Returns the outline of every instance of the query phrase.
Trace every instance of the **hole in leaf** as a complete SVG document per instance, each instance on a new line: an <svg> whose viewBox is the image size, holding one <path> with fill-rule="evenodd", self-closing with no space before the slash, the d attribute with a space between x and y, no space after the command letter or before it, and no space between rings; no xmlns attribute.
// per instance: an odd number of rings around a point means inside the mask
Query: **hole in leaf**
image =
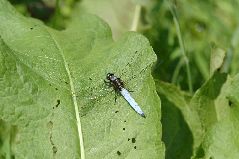
<svg viewBox="0 0 239 159"><path fill-rule="evenodd" d="M58 147L54 146L52 148L54 154L58 153L57 152L57 148Z"/></svg>
<svg viewBox="0 0 239 159"><path fill-rule="evenodd" d="M121 155L121 152L119 151L117 151L117 155Z"/></svg>
<svg viewBox="0 0 239 159"><path fill-rule="evenodd" d="M60 104L60 100L58 98L56 106L57 108Z"/></svg>
<svg viewBox="0 0 239 159"><path fill-rule="evenodd" d="M231 107L233 103L232 102L230 99L228 102L229 107L230 106Z"/></svg>

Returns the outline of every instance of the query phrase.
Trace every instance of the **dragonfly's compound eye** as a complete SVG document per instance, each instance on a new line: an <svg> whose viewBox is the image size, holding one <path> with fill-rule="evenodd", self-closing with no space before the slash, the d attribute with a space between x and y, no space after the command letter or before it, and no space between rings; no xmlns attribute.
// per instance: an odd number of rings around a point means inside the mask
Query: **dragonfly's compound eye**
<svg viewBox="0 0 239 159"><path fill-rule="evenodd" d="M106 77L109 81L113 75L114 77L114 74L110 73L108 73Z"/></svg>

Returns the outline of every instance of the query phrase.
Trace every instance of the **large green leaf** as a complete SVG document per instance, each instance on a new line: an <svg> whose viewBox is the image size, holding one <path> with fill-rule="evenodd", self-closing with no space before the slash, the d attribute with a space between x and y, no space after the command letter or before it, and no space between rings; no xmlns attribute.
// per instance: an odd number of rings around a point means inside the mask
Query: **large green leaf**
<svg viewBox="0 0 239 159"><path fill-rule="evenodd" d="M156 80L156 85L157 91L162 101L162 118L163 138L162 138L165 143L166 149L166 159L189 159L193 155L194 151L200 144L198 139L202 134L201 127L201 123L198 114L194 108L190 106L191 96L178 88L175 85Z"/></svg>
<svg viewBox="0 0 239 159"><path fill-rule="evenodd" d="M207 133L205 135L204 139L202 143L202 147L205 152L205 159L210 158L223 159L228 158L235 159L239 158L239 117L238 119L239 113L239 98L238 94L239 94L238 88L239 84L239 75L238 75L233 78L228 78L228 80L226 84L222 87L221 93L216 102L217 114L217 118L218 122L208 129Z"/></svg>
<svg viewBox="0 0 239 159"><path fill-rule="evenodd" d="M204 133L201 137L201 144L195 157L196 158L214 159L212 158L221 159L230 158L235 159L239 157L238 149L239 145L239 141L238 136L239 136L238 129L239 131L238 122L238 115L239 100L238 93L239 77L238 75L233 78L228 77L226 82L226 74L220 74L216 72L212 78L197 92L192 101L192 106L198 109L199 114L203 128Z"/></svg>
<svg viewBox="0 0 239 159"><path fill-rule="evenodd" d="M239 147L238 132L239 129L238 124L238 113L239 99L238 94L239 76L232 78L227 76L227 74L216 71L212 77L198 90L192 98L186 93L180 90L176 87L172 85L164 82L156 81L156 88L162 100L162 118L163 138L166 148L166 158L170 159L175 158L193 158L197 159L201 158L206 159L214 159L212 158L221 159L230 158L235 159L239 157L238 148Z"/></svg>
<svg viewBox="0 0 239 159"><path fill-rule="evenodd" d="M151 65L156 59L147 39L138 33L129 32L116 42L112 41L110 29L103 21L92 15L82 15L77 18L63 31L57 31L47 27L39 21L19 15L7 1L0 0L0 99L0 118L14 128L14 135L11 140L11 152L7 148L4 154L9 153L16 158L98 158L164 158L164 149L161 140L160 107L160 101L155 91L155 87L151 75ZM104 80L107 72L112 72L124 79L127 88L134 91L132 95L144 110L147 117L143 118L133 111L124 99L120 97L114 104L114 92L105 87Z"/></svg>

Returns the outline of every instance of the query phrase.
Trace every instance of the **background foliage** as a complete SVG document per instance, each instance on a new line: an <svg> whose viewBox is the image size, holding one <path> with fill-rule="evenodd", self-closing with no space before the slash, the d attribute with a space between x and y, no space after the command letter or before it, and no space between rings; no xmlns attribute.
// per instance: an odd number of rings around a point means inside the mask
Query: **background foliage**
<svg viewBox="0 0 239 159"><path fill-rule="evenodd" d="M79 24L74 23L79 17L88 13L94 14L101 18L109 25L112 32L113 40L107 32L105 43L103 42L105 46L112 45L112 40L116 41L119 50L124 48L123 40L129 33L126 31L136 31L144 35L149 41L157 57L157 61L154 63L152 71L157 93L161 100L161 117L162 130L153 131L152 125L145 126L155 134L156 138L161 138L162 131L162 141L166 147L163 147L161 141L157 141L158 145L154 143L159 150L154 152L159 158L176 159L198 158L211 159L235 159L239 158L239 139L238 116L239 100L238 89L239 83L238 79L239 41L239 1L231 0L206 0L202 1L194 0L119 0L57 0L53 1L43 0L10 0L11 4L22 14L28 17L33 17L41 20L44 24L54 29L53 34L57 31L64 31L75 25L84 27L83 23ZM12 138L15 138L16 127L11 125L7 121L1 120L0 125L0 158L11 158L10 154L13 143ZM153 62L152 54L144 54L140 59L144 61L141 68L146 67L147 57ZM157 113L152 116L152 122L159 123L159 118L160 110L156 109ZM130 49L134 48L142 43L141 38L136 38ZM132 154L127 156L118 151L113 153L118 157L125 158L131 158ZM124 63L123 59L129 55L126 53L116 57L122 59L119 63ZM151 78L147 79L151 90L155 89ZM86 61L84 71L89 70L92 66ZM89 25L85 27L94 28L95 22L89 22ZM79 28L80 35L87 36L83 30ZM145 140L140 144L144 145L147 141L147 133L145 133ZM105 57L95 55L91 59L97 59ZM156 102L160 103L158 98L154 97L154 106ZM2 30L1 36L9 36ZM102 73L104 68L99 64ZM150 158L157 158L154 154ZM79 45L85 46L85 44L79 43ZM73 48L67 50L73 50L74 46L69 46ZM144 96L138 97L143 100ZM142 156L149 152L145 151ZM104 50L104 48L99 47L100 50ZM108 151L102 147L103 151ZM125 154L130 152L125 150ZM9 37L9 40L15 36ZM72 40L72 43L78 43ZM138 80L134 83L140 83ZM113 57L114 51L111 52ZM161 124L157 124L160 128ZM116 46L109 46L113 48Z"/></svg>

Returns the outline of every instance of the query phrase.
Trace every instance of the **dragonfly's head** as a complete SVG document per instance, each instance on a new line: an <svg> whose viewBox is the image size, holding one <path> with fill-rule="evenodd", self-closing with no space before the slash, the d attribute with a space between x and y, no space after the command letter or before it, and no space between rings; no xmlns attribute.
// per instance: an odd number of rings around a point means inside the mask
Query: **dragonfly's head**
<svg viewBox="0 0 239 159"><path fill-rule="evenodd" d="M112 80L114 78L114 74L112 73L108 73L106 77L107 80Z"/></svg>

